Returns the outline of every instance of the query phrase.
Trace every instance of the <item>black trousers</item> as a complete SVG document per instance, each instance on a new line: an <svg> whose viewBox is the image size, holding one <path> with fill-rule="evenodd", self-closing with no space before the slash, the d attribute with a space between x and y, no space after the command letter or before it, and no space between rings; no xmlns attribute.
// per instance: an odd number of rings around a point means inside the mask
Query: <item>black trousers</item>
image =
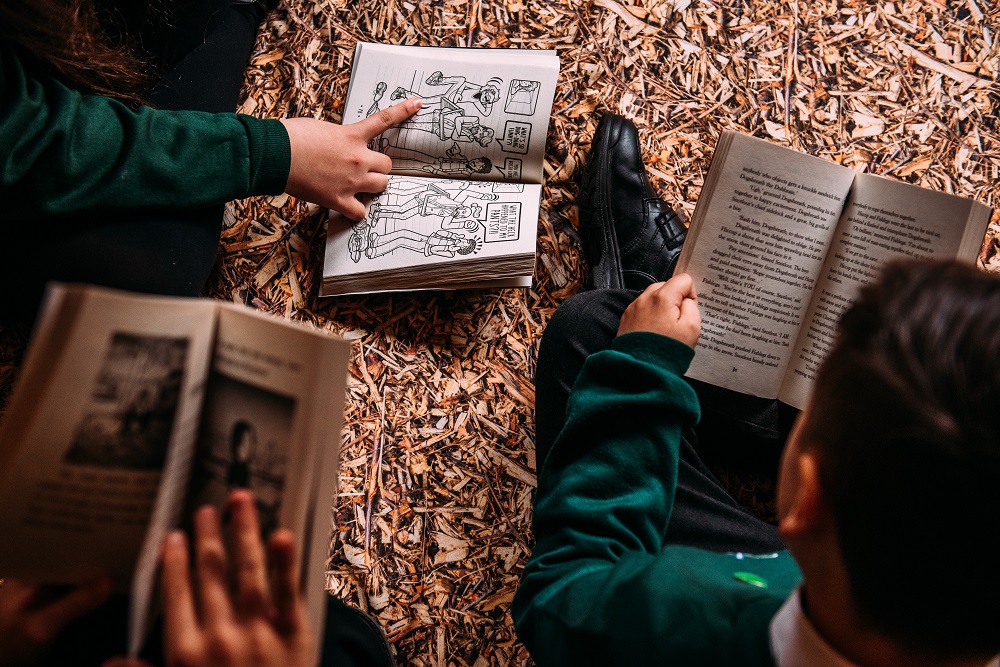
<svg viewBox="0 0 1000 667"><path fill-rule="evenodd" d="M224 202L210 207L89 210L66 216L4 221L5 239L0 250L0 276L5 284L16 285L4 307L5 319L32 320L47 282L53 280L90 283L149 293L194 296L200 292L213 266L220 237ZM163 109L232 112L236 110L248 60L254 45L263 10L253 5L231 6L228 0L183 0L169 15L153 19L137 16L135 7L146 3L111 2L126 22L124 28L162 75L147 97L150 104Z"/></svg>
<svg viewBox="0 0 1000 667"><path fill-rule="evenodd" d="M730 496L702 460L702 456L766 460L775 464L797 411L775 401L745 395L692 381L702 406L702 420L695 428L684 433L681 444L678 483L673 513L665 535L668 542L722 552L764 553L779 550L782 546L775 527L751 515ZM569 394L587 356L608 348L616 335L622 312L640 293L627 290L595 290L581 293L562 303L547 326L540 345L536 374L536 457L539 469L564 424Z"/></svg>

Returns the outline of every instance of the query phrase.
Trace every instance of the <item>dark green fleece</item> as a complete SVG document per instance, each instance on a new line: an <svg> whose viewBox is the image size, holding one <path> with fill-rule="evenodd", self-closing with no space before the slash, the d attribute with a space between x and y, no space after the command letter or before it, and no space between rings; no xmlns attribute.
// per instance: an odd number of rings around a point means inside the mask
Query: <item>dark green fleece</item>
<svg viewBox="0 0 1000 667"><path fill-rule="evenodd" d="M698 421L699 407L695 393L682 376L694 355L692 349L677 341L651 333L637 332L616 337L610 349L589 356L573 388L567 410L567 421L540 472L533 522L536 543L512 606L517 632L540 667L594 665L771 665L768 623L802 578L799 569L786 551L767 559L749 559L665 543L664 537L674 503L681 432ZM733 574L750 572L766 580L767 588L754 587Z"/></svg>
<svg viewBox="0 0 1000 667"><path fill-rule="evenodd" d="M280 121L259 119L239 114L159 110L143 107L135 111L110 98L82 94L34 70L10 44L0 41L0 197L4 202L2 218L25 218L110 207L200 206L255 195L281 193L285 187L290 167L290 146L287 133Z"/></svg>

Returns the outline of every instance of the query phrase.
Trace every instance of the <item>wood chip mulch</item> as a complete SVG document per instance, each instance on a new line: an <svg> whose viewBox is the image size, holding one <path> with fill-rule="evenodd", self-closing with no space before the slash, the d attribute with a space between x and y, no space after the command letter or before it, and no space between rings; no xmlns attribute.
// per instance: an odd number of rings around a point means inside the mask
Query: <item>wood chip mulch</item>
<svg viewBox="0 0 1000 667"><path fill-rule="evenodd" d="M639 126L649 172L665 200L691 216L717 136L722 129L737 129L863 170L1000 205L1000 136L996 118L1000 104L1000 8L984 0L819 1L643 0L631 5L612 0L472 0L363 2L286 0L266 23L248 73L244 112L262 116L301 115L339 121L355 44L359 40L402 44L558 49L562 67L548 139L534 289L406 294L320 300L316 297L322 260L323 211L284 196L236 202L229 207L219 259L208 293L217 298L240 302L358 340L349 391L329 586L374 615L383 624L403 665L471 667L531 664L514 634L508 608L530 548L531 497L535 486L533 365L540 335L559 302L578 291L583 273L575 209L576 181L601 112L626 114ZM742 501L766 517L773 509L773 488L768 479L747 478L719 471ZM27 333L6 325L0 329L0 399L6 397ZM995 213L979 261L986 269L1000 271L1000 215Z"/></svg>

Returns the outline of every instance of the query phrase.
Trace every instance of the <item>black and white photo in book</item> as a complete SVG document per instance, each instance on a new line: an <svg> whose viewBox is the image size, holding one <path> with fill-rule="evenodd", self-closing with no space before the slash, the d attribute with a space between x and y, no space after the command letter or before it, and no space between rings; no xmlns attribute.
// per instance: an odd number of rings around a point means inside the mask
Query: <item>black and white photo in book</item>
<svg viewBox="0 0 1000 667"><path fill-rule="evenodd" d="M100 371L89 393L87 403L64 461L68 464L139 470L158 470L162 468L178 402L188 344L187 339L133 334L118 332L112 335L105 351Z"/></svg>
<svg viewBox="0 0 1000 667"><path fill-rule="evenodd" d="M288 454L292 444L288 439L294 416L296 399L273 391L260 388L213 370L209 376L190 488L189 503L191 510L206 503L222 508L229 492L236 488L249 488L254 492L262 535L266 536L277 527L285 483Z"/></svg>

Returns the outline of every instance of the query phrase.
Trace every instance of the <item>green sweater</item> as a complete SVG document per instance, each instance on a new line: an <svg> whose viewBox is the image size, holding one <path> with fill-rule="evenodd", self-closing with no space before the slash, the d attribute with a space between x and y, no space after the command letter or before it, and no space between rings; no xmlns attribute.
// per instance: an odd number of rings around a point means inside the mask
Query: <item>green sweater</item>
<svg viewBox="0 0 1000 667"><path fill-rule="evenodd" d="M692 349L675 340L643 331L617 336L610 349L589 356L573 388L567 410L567 421L540 472L533 522L536 545L524 571L512 608L517 633L540 666L559 665L770 665L769 622L802 577L787 551L768 559L751 559L663 543L674 501L681 432L699 420L697 396L682 376L694 355ZM766 589L747 584L739 573L752 573L766 581Z"/></svg>
<svg viewBox="0 0 1000 667"><path fill-rule="evenodd" d="M28 218L104 207L197 206L223 202L252 195L281 193L286 185L290 164L290 143L282 123L231 113L157 110L145 107L134 110L110 98L82 94L39 72L8 43L0 42L0 196L5 204L0 218Z"/></svg>

